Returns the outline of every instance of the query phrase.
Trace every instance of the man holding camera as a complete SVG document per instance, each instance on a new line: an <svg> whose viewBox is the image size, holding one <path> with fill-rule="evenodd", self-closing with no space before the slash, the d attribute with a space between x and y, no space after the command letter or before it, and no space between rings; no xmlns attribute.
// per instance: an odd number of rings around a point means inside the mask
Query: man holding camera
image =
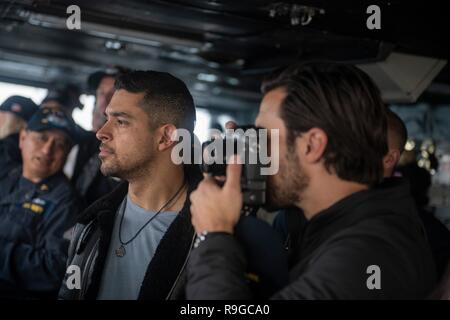
<svg viewBox="0 0 450 320"><path fill-rule="evenodd" d="M332 63L305 63L279 73L262 85L264 95L256 122L257 127L279 130L279 173L268 177L267 207L302 211L307 221L297 240L294 263L290 270L290 283L273 295L273 299L375 299L424 298L430 291L434 283L434 268L423 230L407 185L396 184L387 188L376 187L383 177L382 160L387 151L387 111L381 99L379 91L367 75L355 67ZM234 229L239 219L242 206L242 194L240 186L241 165L230 163L227 168L227 179L221 189L212 177L206 176L191 196L192 222L199 237L197 248L193 251L188 264L187 298L192 299L246 299L252 297L245 278L246 257L239 242L234 238Z"/></svg>

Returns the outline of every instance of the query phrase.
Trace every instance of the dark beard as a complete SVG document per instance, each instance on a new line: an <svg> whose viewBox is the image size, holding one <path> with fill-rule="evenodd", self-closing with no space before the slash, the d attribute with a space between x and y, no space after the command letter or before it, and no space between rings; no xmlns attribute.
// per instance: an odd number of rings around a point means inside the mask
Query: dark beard
<svg viewBox="0 0 450 320"><path fill-rule="evenodd" d="M102 166L100 168L101 173L105 176L120 178L121 179L129 182L135 179L138 179L144 176L149 176L151 171L148 164L151 163L153 158L149 158L147 163L142 163L144 164L134 166L130 168L122 167L116 164L110 165L106 167Z"/></svg>
<svg viewBox="0 0 450 320"><path fill-rule="evenodd" d="M273 211L281 209L290 208L296 205L301 199L301 194L308 185L309 183L309 178L299 164L298 157L294 150L290 150L287 155L284 168L280 168L276 181L275 177L269 178L267 182L266 204L264 206L265 209L269 211Z"/></svg>
<svg viewBox="0 0 450 320"><path fill-rule="evenodd" d="M114 168L109 167L105 168L101 166L100 165L100 170L103 176L121 178L119 179L123 179L124 175L125 176L127 175L125 174L117 168L113 167Z"/></svg>

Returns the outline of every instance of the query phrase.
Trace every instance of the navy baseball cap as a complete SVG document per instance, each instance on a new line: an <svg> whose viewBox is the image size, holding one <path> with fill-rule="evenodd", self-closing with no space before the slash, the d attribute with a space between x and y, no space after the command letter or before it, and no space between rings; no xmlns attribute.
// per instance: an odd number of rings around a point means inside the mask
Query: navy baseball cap
<svg viewBox="0 0 450 320"><path fill-rule="evenodd" d="M0 105L0 110L2 111L11 112L18 116L24 120L29 121L33 114L38 110L38 106L30 99L22 96L15 95L8 98Z"/></svg>
<svg viewBox="0 0 450 320"><path fill-rule="evenodd" d="M61 110L52 108L42 108L37 111L29 121L27 125L27 130L34 131L40 131L52 129L59 129L64 131L75 144L78 138L76 125L72 118L65 113Z"/></svg>
<svg viewBox="0 0 450 320"><path fill-rule="evenodd" d="M49 89L47 96L42 100L41 105L43 105L47 102L51 101L55 101L60 104L63 108L72 110L76 108L83 109L83 104L81 104L79 99L81 92L79 88L75 85L69 84L62 88L57 88Z"/></svg>

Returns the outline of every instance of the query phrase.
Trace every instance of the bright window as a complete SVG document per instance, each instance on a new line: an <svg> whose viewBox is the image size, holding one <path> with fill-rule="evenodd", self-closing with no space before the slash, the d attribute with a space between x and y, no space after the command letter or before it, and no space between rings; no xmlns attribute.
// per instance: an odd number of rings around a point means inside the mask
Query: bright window
<svg viewBox="0 0 450 320"><path fill-rule="evenodd" d="M21 85L14 84L8 83L0 82L0 102L2 103L9 97L14 95L18 95L30 98L38 105L44 99L47 94L47 89Z"/></svg>

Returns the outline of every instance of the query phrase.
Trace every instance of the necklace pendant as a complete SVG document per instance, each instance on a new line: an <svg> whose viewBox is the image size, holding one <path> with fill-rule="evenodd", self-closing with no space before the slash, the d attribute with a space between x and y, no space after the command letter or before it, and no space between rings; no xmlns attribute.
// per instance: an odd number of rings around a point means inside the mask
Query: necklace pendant
<svg viewBox="0 0 450 320"><path fill-rule="evenodd" d="M123 257L126 253L125 247L122 245L117 249L115 250L116 256L121 257Z"/></svg>

